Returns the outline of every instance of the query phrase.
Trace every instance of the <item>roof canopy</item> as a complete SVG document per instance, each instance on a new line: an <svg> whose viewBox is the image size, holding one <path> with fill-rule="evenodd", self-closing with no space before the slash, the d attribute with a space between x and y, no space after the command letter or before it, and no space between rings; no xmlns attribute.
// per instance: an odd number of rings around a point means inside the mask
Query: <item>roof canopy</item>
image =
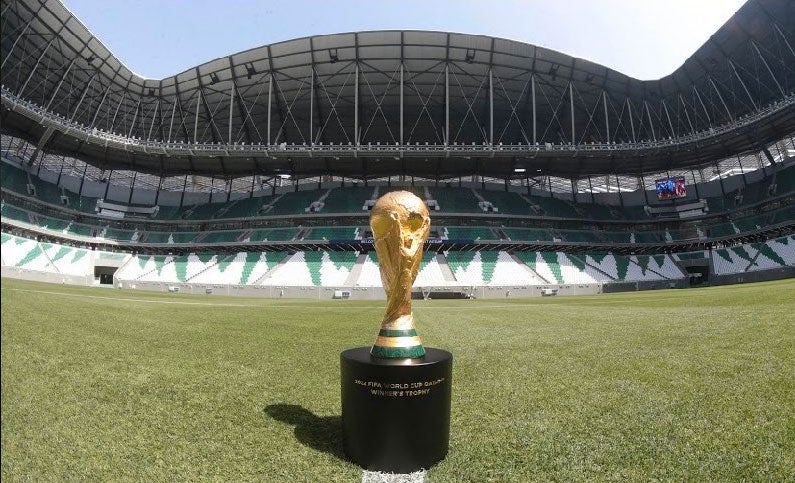
<svg viewBox="0 0 795 483"><path fill-rule="evenodd" d="M474 173L509 176L518 167L571 176L590 173L640 173L707 164L719 158L752 150L792 132L795 125L795 2L750 0L674 73L656 81L640 81L600 65L537 46L498 38L441 32L407 31L358 32L302 38L235 53L162 80L144 79L127 69L58 0L11 2L3 11L3 129L45 144L48 150L76 155L98 165L166 173L196 172L233 176L255 173L334 174L361 176L403 173L430 177ZM106 142L110 132L129 141Z"/></svg>

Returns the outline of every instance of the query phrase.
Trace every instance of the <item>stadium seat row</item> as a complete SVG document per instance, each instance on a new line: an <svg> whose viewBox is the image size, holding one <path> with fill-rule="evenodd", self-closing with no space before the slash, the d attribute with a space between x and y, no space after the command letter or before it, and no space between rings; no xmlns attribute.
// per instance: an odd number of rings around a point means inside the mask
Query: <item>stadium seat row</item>
<svg viewBox="0 0 795 483"><path fill-rule="evenodd" d="M120 266L114 277L120 281L238 285L379 287L381 283L376 252L367 253L324 251L284 252L192 253L185 255L135 255L91 250L38 241L2 233L2 266L53 273L88 276L94 274L94 267L102 265L102 260L116 260ZM708 257L710 252L695 252L672 255L621 255L613 253L591 253L569 254L559 252L451 251L446 253L424 253L415 286L495 286L578 285L683 279L685 275L676 262ZM795 235L756 243L712 250L711 259L716 274L723 275L770 269L795 265Z"/></svg>

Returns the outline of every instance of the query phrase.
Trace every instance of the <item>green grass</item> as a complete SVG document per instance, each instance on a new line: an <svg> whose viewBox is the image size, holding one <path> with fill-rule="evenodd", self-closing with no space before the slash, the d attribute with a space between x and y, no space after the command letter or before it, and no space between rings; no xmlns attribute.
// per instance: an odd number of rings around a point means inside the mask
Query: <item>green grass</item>
<svg viewBox="0 0 795 483"><path fill-rule="evenodd" d="M795 280L734 286L514 301L420 301L413 304L425 345L450 350L455 356L450 454L445 461L428 471L428 481L650 480L791 481L795 460ZM40 284L3 279L2 284L2 480L173 480L358 481L362 470L341 458L339 420L339 351L373 343L382 310L381 302L272 300L136 292Z"/></svg>

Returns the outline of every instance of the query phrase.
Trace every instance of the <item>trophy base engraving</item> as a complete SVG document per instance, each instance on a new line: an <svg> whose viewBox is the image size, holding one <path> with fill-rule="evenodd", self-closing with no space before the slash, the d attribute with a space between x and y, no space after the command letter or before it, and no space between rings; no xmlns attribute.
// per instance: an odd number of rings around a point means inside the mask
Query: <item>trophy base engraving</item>
<svg viewBox="0 0 795 483"><path fill-rule="evenodd" d="M398 473L408 473L428 468L444 459L448 452L452 385L452 354L443 350L426 347L424 357L397 359L388 359L372 356L368 347L345 350L341 354L341 380L343 443L345 454L355 463L368 470Z"/></svg>

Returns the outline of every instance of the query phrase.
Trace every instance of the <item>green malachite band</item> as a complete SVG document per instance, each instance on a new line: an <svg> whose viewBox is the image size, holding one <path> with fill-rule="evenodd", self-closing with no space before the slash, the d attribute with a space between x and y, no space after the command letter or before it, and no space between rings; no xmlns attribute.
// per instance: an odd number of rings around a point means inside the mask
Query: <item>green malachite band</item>
<svg viewBox="0 0 795 483"><path fill-rule="evenodd" d="M389 337L404 337L417 336L417 332L416 329L401 330L389 329L380 329L378 336Z"/></svg>
<svg viewBox="0 0 795 483"><path fill-rule="evenodd" d="M374 345L370 351L373 356L385 358L418 358L425 355L425 351L423 345L419 345L408 347L402 347L398 348L377 346Z"/></svg>

